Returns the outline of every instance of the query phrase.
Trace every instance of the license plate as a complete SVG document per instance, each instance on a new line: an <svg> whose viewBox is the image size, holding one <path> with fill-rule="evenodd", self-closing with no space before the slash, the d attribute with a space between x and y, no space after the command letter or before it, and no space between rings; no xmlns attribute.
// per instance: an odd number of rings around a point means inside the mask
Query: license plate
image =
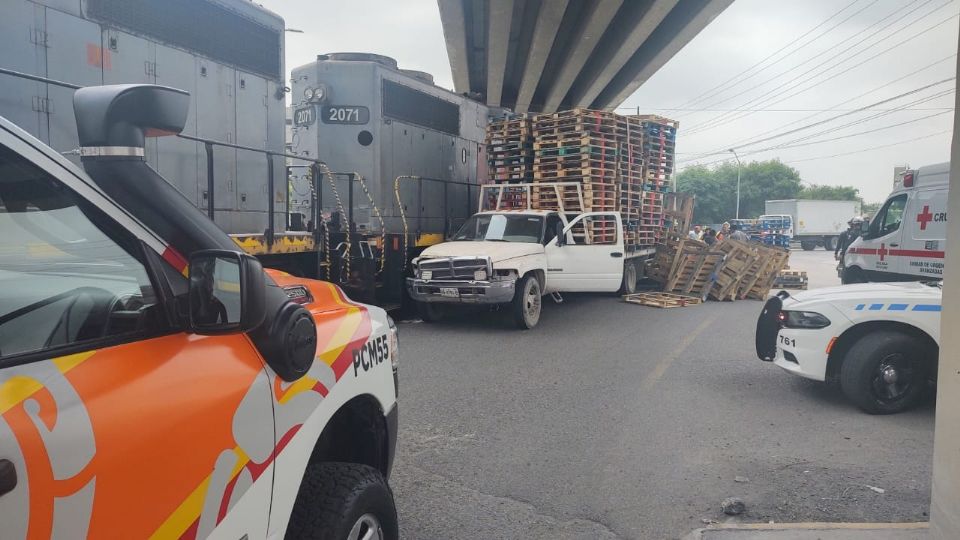
<svg viewBox="0 0 960 540"><path fill-rule="evenodd" d="M444 297L456 298L460 297L458 288L440 288L440 294Z"/></svg>

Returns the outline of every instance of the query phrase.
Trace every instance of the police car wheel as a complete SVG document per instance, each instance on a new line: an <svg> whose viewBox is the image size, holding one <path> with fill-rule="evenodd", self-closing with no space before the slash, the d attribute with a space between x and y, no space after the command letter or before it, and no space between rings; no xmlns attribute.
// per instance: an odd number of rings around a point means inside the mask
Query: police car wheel
<svg viewBox="0 0 960 540"><path fill-rule="evenodd" d="M399 537L397 516L392 491L379 471L366 465L330 462L309 465L304 475L285 537L289 539L334 540L395 540Z"/></svg>
<svg viewBox="0 0 960 540"><path fill-rule="evenodd" d="M877 331L864 336L852 346L843 362L840 372L841 387L845 395L865 412L872 414L891 414L903 411L915 405L921 397L928 378L928 364L923 345L911 336L896 331Z"/></svg>
<svg viewBox="0 0 960 540"><path fill-rule="evenodd" d="M533 275L527 275L522 278L516 289L515 295L512 304L512 308L514 321L518 328L523 329L530 329L534 327L538 324L542 307L542 301L540 285L538 280Z"/></svg>

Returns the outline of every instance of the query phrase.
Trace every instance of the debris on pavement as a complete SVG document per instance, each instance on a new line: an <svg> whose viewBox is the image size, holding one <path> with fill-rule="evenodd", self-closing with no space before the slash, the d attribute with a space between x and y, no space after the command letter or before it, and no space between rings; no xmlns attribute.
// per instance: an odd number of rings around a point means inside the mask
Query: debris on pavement
<svg viewBox="0 0 960 540"><path fill-rule="evenodd" d="M734 477L734 481L738 483L747 483L751 480L747 477L738 475Z"/></svg>
<svg viewBox="0 0 960 540"><path fill-rule="evenodd" d="M745 503L742 499L734 497L725 499L721 504L721 507L724 513L728 515L738 515L743 513L746 508Z"/></svg>

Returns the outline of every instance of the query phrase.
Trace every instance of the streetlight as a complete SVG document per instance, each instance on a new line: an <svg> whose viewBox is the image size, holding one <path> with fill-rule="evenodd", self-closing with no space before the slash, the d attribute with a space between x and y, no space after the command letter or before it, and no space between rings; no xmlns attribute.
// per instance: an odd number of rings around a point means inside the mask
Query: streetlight
<svg viewBox="0 0 960 540"><path fill-rule="evenodd" d="M739 158L735 150L731 148L729 152L733 153L737 162L737 180L736 203L736 219L739 219L740 195L741 173L741 163Z"/></svg>

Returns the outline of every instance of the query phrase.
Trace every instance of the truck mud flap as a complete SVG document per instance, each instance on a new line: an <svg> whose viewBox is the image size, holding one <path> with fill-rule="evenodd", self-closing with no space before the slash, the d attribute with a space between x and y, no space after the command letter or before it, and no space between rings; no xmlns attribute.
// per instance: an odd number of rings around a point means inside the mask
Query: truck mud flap
<svg viewBox="0 0 960 540"><path fill-rule="evenodd" d="M778 295L769 299L764 306L762 311L758 318L756 330L755 343L758 358L764 361L771 361L775 358L777 349L776 342L780 327L779 314L782 308L783 303L781 297Z"/></svg>

